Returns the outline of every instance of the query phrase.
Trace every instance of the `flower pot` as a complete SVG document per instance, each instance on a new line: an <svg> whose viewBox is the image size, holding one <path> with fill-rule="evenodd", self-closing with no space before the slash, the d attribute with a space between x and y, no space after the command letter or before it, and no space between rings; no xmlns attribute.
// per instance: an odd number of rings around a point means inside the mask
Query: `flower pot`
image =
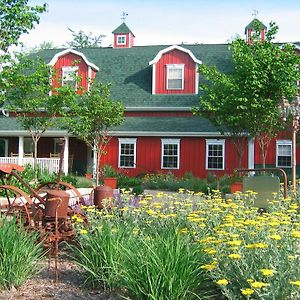
<svg viewBox="0 0 300 300"><path fill-rule="evenodd" d="M113 177L106 177L102 180L104 180L104 186L108 186L112 188L112 189L116 189L117 187L117 178Z"/></svg>
<svg viewBox="0 0 300 300"><path fill-rule="evenodd" d="M231 183L230 188L231 193L234 193L239 191L241 192L243 188L243 186L242 182L234 182L236 183Z"/></svg>
<svg viewBox="0 0 300 300"><path fill-rule="evenodd" d="M86 178L91 180L92 178L92 174L88 173L86 173L85 175L85 179Z"/></svg>
<svg viewBox="0 0 300 300"><path fill-rule="evenodd" d="M100 209L104 208L103 207L103 200L106 199L112 199L113 197L113 190L111 187L107 186L97 186L94 190L94 205Z"/></svg>

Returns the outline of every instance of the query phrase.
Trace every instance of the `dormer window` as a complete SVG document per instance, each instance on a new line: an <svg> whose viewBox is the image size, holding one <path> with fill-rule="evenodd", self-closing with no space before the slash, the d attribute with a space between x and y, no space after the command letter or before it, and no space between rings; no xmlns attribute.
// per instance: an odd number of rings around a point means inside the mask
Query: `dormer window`
<svg viewBox="0 0 300 300"><path fill-rule="evenodd" d="M63 87L65 85L70 86L76 88L77 86L76 75L77 77L78 71L78 66L65 66L67 67L62 67L62 83Z"/></svg>
<svg viewBox="0 0 300 300"><path fill-rule="evenodd" d="M184 65L182 64L168 64L167 66L166 64L167 70L166 77L166 84L167 90L183 90L184 88Z"/></svg>
<svg viewBox="0 0 300 300"><path fill-rule="evenodd" d="M126 45L126 35L118 35L117 38L117 45Z"/></svg>

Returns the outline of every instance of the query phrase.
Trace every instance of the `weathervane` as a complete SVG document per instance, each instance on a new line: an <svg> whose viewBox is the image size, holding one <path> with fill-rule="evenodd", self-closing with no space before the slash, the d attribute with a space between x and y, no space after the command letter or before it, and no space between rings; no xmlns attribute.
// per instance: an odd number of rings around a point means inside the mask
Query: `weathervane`
<svg viewBox="0 0 300 300"><path fill-rule="evenodd" d="M259 11L257 10L253 10L252 16L254 16L256 18L259 13Z"/></svg>
<svg viewBox="0 0 300 300"><path fill-rule="evenodd" d="M121 17L121 21L122 19L124 23L126 19L126 18L128 15L128 13L124 12L122 12Z"/></svg>

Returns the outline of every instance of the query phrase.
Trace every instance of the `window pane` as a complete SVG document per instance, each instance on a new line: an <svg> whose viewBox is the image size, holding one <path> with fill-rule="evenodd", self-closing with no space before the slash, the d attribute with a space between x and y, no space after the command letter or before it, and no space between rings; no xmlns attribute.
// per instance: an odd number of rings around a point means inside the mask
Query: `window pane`
<svg viewBox="0 0 300 300"><path fill-rule="evenodd" d="M183 87L183 68L181 67L173 66L175 67L169 66L167 68L167 88L170 89L182 89Z"/></svg>
<svg viewBox="0 0 300 300"><path fill-rule="evenodd" d="M129 144L121 144L120 155L120 167L134 167L134 152L135 144L131 143L127 143Z"/></svg>
<svg viewBox="0 0 300 300"><path fill-rule="evenodd" d="M208 169L223 169L223 145L221 144L209 144L208 146L207 161L207 165Z"/></svg>
<svg viewBox="0 0 300 300"><path fill-rule="evenodd" d="M178 144L164 144L163 147L163 162L162 167L165 168L178 168Z"/></svg>
<svg viewBox="0 0 300 300"><path fill-rule="evenodd" d="M292 145L288 144L290 145L278 145L277 148L277 163L279 167L291 167L292 146Z"/></svg>

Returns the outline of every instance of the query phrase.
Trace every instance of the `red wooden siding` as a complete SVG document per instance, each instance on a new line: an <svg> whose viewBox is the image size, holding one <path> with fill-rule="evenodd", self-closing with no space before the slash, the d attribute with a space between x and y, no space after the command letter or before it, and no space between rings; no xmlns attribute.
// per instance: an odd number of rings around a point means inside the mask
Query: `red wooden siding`
<svg viewBox="0 0 300 300"><path fill-rule="evenodd" d="M161 169L161 137L138 137L136 145L136 168L122 168L118 169L118 148L119 142L117 137L114 137L107 147L107 154L102 157L101 164L109 164L119 171L126 175L132 176L136 176L142 173L161 172L167 173L166 172L170 171L177 176L182 176L187 172L191 172L196 176L202 178L206 178L208 172L214 173L218 177L223 175L232 173L234 169L238 167L238 161L235 147L232 143L231 139L226 139L225 148L225 170L206 170L206 139L202 137L184 137L180 138L180 156L179 169ZM248 168L247 162L248 152L246 147L242 163L242 168Z"/></svg>
<svg viewBox="0 0 300 300"><path fill-rule="evenodd" d="M86 90L88 89L88 66L81 57L72 53L68 53L58 59L54 66L54 69L56 69L58 78L61 78L62 74L62 67L67 66L78 66L78 75L82 78L80 82L78 87L83 87L85 91ZM53 87L57 87L61 85L61 81L55 80L53 82ZM96 71L92 70L92 78L96 77L95 76L95 72Z"/></svg>
<svg viewBox="0 0 300 300"><path fill-rule="evenodd" d="M114 48L130 48L134 46L134 35L131 33L117 33L119 34L114 34ZM123 45L121 45L117 44L117 37L121 35L122 36L126 36L126 43Z"/></svg>
<svg viewBox="0 0 300 300"><path fill-rule="evenodd" d="M156 76L155 80L156 84L155 93L158 94L195 94L195 85L196 67L195 63L192 59L187 53L177 50L173 50L164 54L161 58L156 64ZM184 64L184 90L167 90L166 85L166 64Z"/></svg>

